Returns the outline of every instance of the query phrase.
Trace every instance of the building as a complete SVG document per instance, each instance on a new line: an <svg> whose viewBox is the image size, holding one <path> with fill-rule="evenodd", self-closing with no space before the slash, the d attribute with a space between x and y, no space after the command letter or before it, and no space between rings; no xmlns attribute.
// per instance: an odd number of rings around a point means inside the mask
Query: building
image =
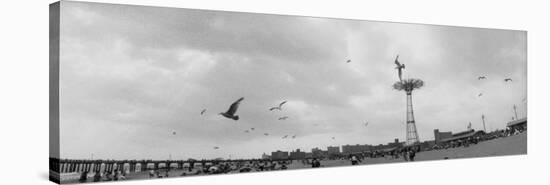
<svg viewBox="0 0 550 185"><path fill-rule="evenodd" d="M388 143L386 148L397 148L401 147L406 143L402 142L400 143L398 138L396 138L395 137L394 142L392 142Z"/></svg>
<svg viewBox="0 0 550 185"><path fill-rule="evenodd" d="M324 151L318 148L313 148L311 154L312 152L312 157L317 158L323 158L328 157L328 151Z"/></svg>
<svg viewBox="0 0 550 185"><path fill-rule="evenodd" d="M513 129L526 130L527 128L527 118L521 118L523 119L518 119L507 123L507 127L511 129Z"/></svg>
<svg viewBox="0 0 550 185"><path fill-rule="evenodd" d="M301 151L299 150L301 149L298 149L295 151L290 152L290 154L289 159L296 160L305 159L306 157L306 153Z"/></svg>
<svg viewBox="0 0 550 185"><path fill-rule="evenodd" d="M338 146L329 146L328 145L327 150L329 156L335 155L339 155L340 153L340 147Z"/></svg>
<svg viewBox="0 0 550 185"><path fill-rule="evenodd" d="M345 154L349 154L365 152L371 150L373 147L370 145L361 145L357 144L355 145L343 145L342 148L342 153Z"/></svg>
<svg viewBox="0 0 550 185"><path fill-rule="evenodd" d="M289 157L289 153L285 151L282 151L278 150L274 152L272 152L271 159L274 160L288 159Z"/></svg>
<svg viewBox="0 0 550 185"><path fill-rule="evenodd" d="M435 143L440 143L441 141L441 140L453 137L453 136L452 132L439 132L439 129L434 129L434 139Z"/></svg>
<svg viewBox="0 0 550 185"><path fill-rule="evenodd" d="M480 130L478 131L472 130L474 129L469 129L469 130L457 133L452 135L452 137L443 139L440 140L439 143L445 143L449 142L462 140L466 139L470 137L475 137L485 135L485 132Z"/></svg>

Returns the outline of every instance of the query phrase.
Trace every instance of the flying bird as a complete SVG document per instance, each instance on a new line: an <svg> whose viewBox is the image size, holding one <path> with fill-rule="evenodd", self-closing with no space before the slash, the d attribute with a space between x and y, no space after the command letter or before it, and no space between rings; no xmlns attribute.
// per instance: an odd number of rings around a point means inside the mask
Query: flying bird
<svg viewBox="0 0 550 185"><path fill-rule="evenodd" d="M255 128L251 128L251 130L255 130Z"/></svg>
<svg viewBox="0 0 550 185"><path fill-rule="evenodd" d="M281 138L284 139L288 137L288 135L286 135Z"/></svg>
<svg viewBox="0 0 550 185"><path fill-rule="evenodd" d="M288 101L284 101L280 103L277 107L273 107L269 109L270 111L277 110L282 110L282 106Z"/></svg>
<svg viewBox="0 0 550 185"><path fill-rule="evenodd" d="M336 137L332 137L333 141L335 138Z"/></svg>
<svg viewBox="0 0 550 185"><path fill-rule="evenodd" d="M479 93L478 96L479 97L483 95L482 93Z"/></svg>
<svg viewBox="0 0 550 185"><path fill-rule="evenodd" d="M226 112L218 113L221 115L227 118L235 120L239 120L239 116L235 114L238 108L241 101L244 100L244 97L241 97L241 98L234 102L229 108Z"/></svg>
<svg viewBox="0 0 550 185"><path fill-rule="evenodd" d="M206 109L203 109L200 113L202 116L206 111Z"/></svg>
<svg viewBox="0 0 550 185"><path fill-rule="evenodd" d="M176 135L176 132L175 131L171 134Z"/></svg>
<svg viewBox="0 0 550 185"><path fill-rule="evenodd" d="M265 137L266 136L270 135L268 133L264 133Z"/></svg>
<svg viewBox="0 0 550 185"><path fill-rule="evenodd" d="M215 149L215 150L220 148L216 146L212 148Z"/></svg>
<svg viewBox="0 0 550 185"><path fill-rule="evenodd" d="M296 137L296 135L294 135L293 134L292 139L295 139Z"/></svg>
<svg viewBox="0 0 550 185"><path fill-rule="evenodd" d="M506 82L508 82L508 81L512 82L512 79L511 78L507 78L503 80Z"/></svg>
<svg viewBox="0 0 550 185"><path fill-rule="evenodd" d="M278 120L284 120L288 119L288 116L286 116L278 118Z"/></svg>
<svg viewBox="0 0 550 185"><path fill-rule="evenodd" d="M405 67L405 65L400 63L398 60L399 55L398 54L394 62L396 64L396 68L394 68L398 70L398 76L401 81L402 79L402 71Z"/></svg>
<svg viewBox="0 0 550 185"><path fill-rule="evenodd" d="M487 78L484 76L480 76L479 75L478 80L482 80Z"/></svg>
<svg viewBox="0 0 550 185"><path fill-rule="evenodd" d="M346 62L346 63L350 63L351 61L349 58Z"/></svg>
<svg viewBox="0 0 550 185"><path fill-rule="evenodd" d="M366 128L367 125L368 127L369 122L367 122L364 124Z"/></svg>

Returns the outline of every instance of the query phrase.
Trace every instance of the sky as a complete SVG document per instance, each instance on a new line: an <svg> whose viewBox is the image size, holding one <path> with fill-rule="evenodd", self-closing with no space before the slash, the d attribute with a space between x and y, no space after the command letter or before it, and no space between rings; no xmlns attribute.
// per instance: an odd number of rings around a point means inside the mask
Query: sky
<svg viewBox="0 0 550 185"><path fill-rule="evenodd" d="M413 92L413 103L417 129L421 141L433 140L433 130L458 132L466 130L469 121L476 130L483 130L481 115L486 115L486 130L502 129L514 116L513 106L516 105L519 119L526 116L527 76L526 31L470 28L338 19L242 13L63 1L61 5L60 54L60 130L61 158L139 159L259 158L263 154L277 150L290 151L297 149L308 151L316 147L339 146L349 144L385 144L397 139L404 142L406 133L406 97L404 92L391 89L398 79L394 61L397 54L404 65L404 78L417 78L424 81L424 87ZM244 97L236 114L241 118L237 122L219 115L240 97ZM267 110L283 101L287 101L280 112ZM486 80L478 80L478 76L486 76ZM505 82L504 78L512 78L513 82ZM288 116L288 120L277 120L283 116ZM205 108L205 115L199 114Z"/></svg>

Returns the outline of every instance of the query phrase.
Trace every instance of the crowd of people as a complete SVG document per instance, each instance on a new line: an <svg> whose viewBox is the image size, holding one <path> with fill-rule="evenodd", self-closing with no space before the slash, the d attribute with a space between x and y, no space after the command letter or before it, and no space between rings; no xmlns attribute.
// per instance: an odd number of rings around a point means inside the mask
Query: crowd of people
<svg viewBox="0 0 550 185"><path fill-rule="evenodd" d="M514 127L512 128L508 127L505 129L501 129L475 136L467 137L462 139L441 143L435 144L432 149L437 150L453 148L462 147L468 147L471 145L475 145L481 142L492 140L519 134L527 130L526 129L525 127Z"/></svg>
<svg viewBox="0 0 550 185"><path fill-rule="evenodd" d="M127 175L122 171L117 169L110 172L104 172L96 171L92 177L93 182L108 181L113 181L124 180L126 179L125 175ZM88 180L89 172L87 171L85 171L80 174L79 182L87 182Z"/></svg>
<svg viewBox="0 0 550 185"><path fill-rule="evenodd" d="M210 174L241 173L260 171L285 170L288 169L288 165L292 164L294 160L283 160L279 161L271 160L256 160L252 161L242 161L222 162L206 163L196 166L191 163L179 176ZM418 145L412 146L398 147L393 149L368 151L345 155L343 154L305 159L294 161L301 162L303 166L310 166L314 168L324 167L321 163L324 160L349 160L352 165L357 165L370 158L402 159L405 161L415 161L415 157L417 153L427 149ZM519 134L526 131L526 127L516 127L502 130L498 130L491 132L442 143L435 144L432 148L426 150L441 150L459 147L467 147L486 141ZM79 182L87 182L91 177L93 182L108 181L117 181L126 179L126 171L116 169L110 172L105 172L96 171L93 176L90 176L88 171L81 172ZM169 177L171 168L169 166L149 171L149 178L162 178Z"/></svg>

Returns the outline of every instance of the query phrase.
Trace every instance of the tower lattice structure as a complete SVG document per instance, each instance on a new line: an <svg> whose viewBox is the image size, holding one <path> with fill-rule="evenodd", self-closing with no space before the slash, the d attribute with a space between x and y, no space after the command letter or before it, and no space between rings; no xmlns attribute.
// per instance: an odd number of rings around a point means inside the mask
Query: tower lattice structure
<svg viewBox="0 0 550 185"><path fill-rule="evenodd" d="M406 145L413 145L420 142L416 127L412 102L412 89L406 91L407 103L407 108L406 135Z"/></svg>

